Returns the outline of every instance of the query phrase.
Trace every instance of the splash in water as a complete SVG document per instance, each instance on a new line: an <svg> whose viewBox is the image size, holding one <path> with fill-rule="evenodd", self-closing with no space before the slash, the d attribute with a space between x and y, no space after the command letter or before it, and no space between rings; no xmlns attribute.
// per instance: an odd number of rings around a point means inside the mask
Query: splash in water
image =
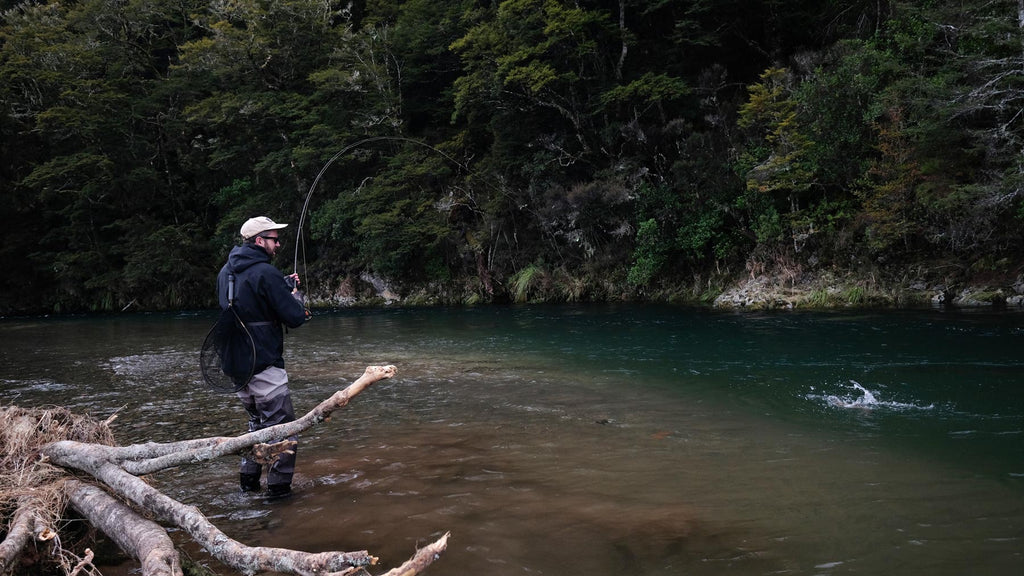
<svg viewBox="0 0 1024 576"><path fill-rule="evenodd" d="M849 388L853 390L851 394L839 395L828 394L824 395L808 394L807 398L812 400L823 401L827 406L848 409L874 410L880 408L902 410L932 410L935 404L923 405L882 400L878 399L875 394L854 380L850 380Z"/></svg>

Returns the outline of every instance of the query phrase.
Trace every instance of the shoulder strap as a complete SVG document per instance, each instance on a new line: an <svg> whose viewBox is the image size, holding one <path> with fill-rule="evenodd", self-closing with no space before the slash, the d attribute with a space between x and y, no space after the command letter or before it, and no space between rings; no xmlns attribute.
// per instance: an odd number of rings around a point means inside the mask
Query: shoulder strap
<svg viewBox="0 0 1024 576"><path fill-rule="evenodd" d="M227 277L227 300L229 308L233 306L235 295L235 274L233 268L228 261L225 265L228 272Z"/></svg>
<svg viewBox="0 0 1024 576"><path fill-rule="evenodd" d="M227 297L228 307L232 307L233 305L235 294L234 290L235 286L235 277L233 272L229 268L229 272L227 276Z"/></svg>

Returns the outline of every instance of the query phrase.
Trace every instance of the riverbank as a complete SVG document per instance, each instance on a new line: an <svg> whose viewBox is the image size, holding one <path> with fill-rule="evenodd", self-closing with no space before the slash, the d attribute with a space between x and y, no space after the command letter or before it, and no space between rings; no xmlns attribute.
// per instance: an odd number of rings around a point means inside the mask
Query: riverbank
<svg viewBox="0 0 1024 576"><path fill-rule="evenodd" d="M1024 264L995 272L969 274L954 266L920 266L889 274L876 270L855 272L817 271L795 273L781 268L771 272L714 271L665 282L653 287L636 287L612 275L574 276L565 272L530 268L509 279L488 279L487 286L476 278L406 285L367 272L335 279L313 273L306 284L308 306L320 310L370 308L529 304L646 302L734 310L910 309L914 308L1024 310ZM64 309L60 310L0 308L0 318L37 315L101 312L147 312L216 307L214 301L183 308L172 306L144 306L133 300L128 304L99 309Z"/></svg>
<svg viewBox="0 0 1024 576"><path fill-rule="evenodd" d="M516 285L485 291L473 281L403 287L380 277L364 274L358 277L346 277L329 289L313 290L309 297L314 307L329 308L532 303L611 302L661 302L739 310L829 309L844 308L935 308L1024 310L1024 272L980 275L943 274L922 268L920 273L906 272L896 278L888 278L877 272L856 273L814 272L797 275L781 272L738 275L717 274L694 278L691 282L651 289L631 287L610 281L588 281L563 277L550 273L537 273L529 285Z"/></svg>
<svg viewBox="0 0 1024 576"><path fill-rule="evenodd" d="M1024 309L1024 277L1019 276L1011 282L995 284L983 281L950 283L943 281L913 280L897 283L877 281L873 278L837 278L828 275L803 279L797 283L766 276L743 279L730 286L714 299L715 308L740 309L818 309L866 307L873 308L959 308Z"/></svg>

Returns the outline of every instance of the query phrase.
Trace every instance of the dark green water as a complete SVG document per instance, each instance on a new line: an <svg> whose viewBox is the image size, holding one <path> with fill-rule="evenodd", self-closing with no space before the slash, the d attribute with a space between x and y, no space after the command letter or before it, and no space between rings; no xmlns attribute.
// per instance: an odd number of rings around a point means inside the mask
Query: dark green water
<svg viewBox="0 0 1024 576"><path fill-rule="evenodd" d="M287 357L298 411L305 411L359 375L367 364L396 364L400 375L365 392L344 413L301 437L295 498L272 505L236 493L233 458L158 474L154 480L172 496L201 508L232 536L248 544L317 550L367 550L381 557L381 572L410 556L417 546L451 530L450 548L429 574L665 575L670 574L1024 574L1024 315L935 312L732 314L651 305L358 311L323 314L288 336ZM122 443L241 433L245 418L233 398L210 394L199 383L196 350L214 316L198 313L0 321L0 402L26 405L65 404L103 418L119 410L114 430ZM107 568L108 573L130 573L128 565Z"/></svg>

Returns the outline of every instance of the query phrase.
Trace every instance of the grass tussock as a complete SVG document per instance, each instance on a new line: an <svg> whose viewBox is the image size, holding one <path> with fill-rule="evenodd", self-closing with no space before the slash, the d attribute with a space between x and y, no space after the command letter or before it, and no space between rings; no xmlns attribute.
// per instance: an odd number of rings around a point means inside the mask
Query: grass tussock
<svg viewBox="0 0 1024 576"><path fill-rule="evenodd" d="M36 516L35 526L57 526L68 500L63 489L64 480L70 477L65 469L50 465L41 455L42 448L50 443L65 440L111 445L115 444L108 421L99 421L87 416L77 415L63 408L30 409L12 406L0 408L0 510L0 520L6 525L18 511L28 506ZM63 565L68 559L60 554L54 554L57 561ZM48 539L38 531L35 536L41 540Z"/></svg>

